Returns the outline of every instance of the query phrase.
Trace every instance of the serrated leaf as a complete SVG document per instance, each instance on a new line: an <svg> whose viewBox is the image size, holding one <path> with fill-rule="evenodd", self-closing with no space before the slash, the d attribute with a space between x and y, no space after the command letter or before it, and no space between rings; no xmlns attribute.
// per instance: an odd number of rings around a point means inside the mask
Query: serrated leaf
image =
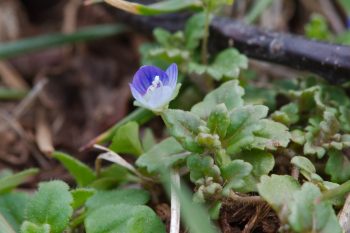
<svg viewBox="0 0 350 233"><path fill-rule="evenodd" d="M79 188L77 189L71 191L71 192L73 199L72 207L73 209L77 209L84 205L87 200L94 195L96 191L93 189L83 188Z"/></svg>
<svg viewBox="0 0 350 233"><path fill-rule="evenodd" d="M202 178L209 177L211 177L215 179L213 180L218 180L220 175L220 170L218 166L214 164L214 159L209 156L205 156L193 155L187 158L187 167L189 168L190 172L190 178L193 183Z"/></svg>
<svg viewBox="0 0 350 233"><path fill-rule="evenodd" d="M291 137L287 127L277 122L272 121L267 119L262 119L258 124L260 125L261 129L253 133L255 138L251 147L263 150L264 149L275 150L279 147L287 147Z"/></svg>
<svg viewBox="0 0 350 233"><path fill-rule="evenodd" d="M298 182L292 177L287 175L273 175L271 176L262 176L260 183L257 185L259 194L269 203L274 210L279 211L292 199L293 193L299 190L300 186Z"/></svg>
<svg viewBox="0 0 350 233"><path fill-rule="evenodd" d="M295 103L289 103L281 108L280 110L274 112L271 116L271 117L274 121L279 122L287 126L289 126L298 122L299 120L299 108L297 104Z"/></svg>
<svg viewBox="0 0 350 233"><path fill-rule="evenodd" d="M109 148L113 151L117 153L122 153L131 154L137 156L141 155L143 152L142 146L139 137L139 125L135 122L129 122L124 125L120 127L113 138L112 143Z"/></svg>
<svg viewBox="0 0 350 233"><path fill-rule="evenodd" d="M248 150L254 148L262 150L266 148L272 150L276 149L278 147L285 147L289 142L290 135L285 126L279 123L268 120L263 118L267 116L268 109L265 106L258 105L254 106L249 106L239 107L230 112L230 125L227 131L226 137L223 144L227 146L227 152L230 154L236 154L244 149Z"/></svg>
<svg viewBox="0 0 350 233"><path fill-rule="evenodd" d="M170 137L157 144L151 149L147 152L141 156L139 158L136 162L136 166L146 168L149 173L154 173L165 167L169 167L177 163L185 160L189 153L184 153L184 149L174 138Z"/></svg>
<svg viewBox="0 0 350 233"><path fill-rule="evenodd" d="M228 48L219 53L216 57L213 63L209 65L204 65L193 62L189 64L189 72L195 73L199 75L206 74L216 80L221 80L224 78L233 79L238 78L241 69L246 69L248 65L248 61L247 57L239 53L236 49L232 48Z"/></svg>
<svg viewBox="0 0 350 233"><path fill-rule="evenodd" d="M290 225L294 231L299 232L308 232L337 233L341 233L342 231L340 227L337 219L333 209L330 203L323 202L315 205L315 201L321 194L319 188L315 185L311 183L304 183L300 191L293 192L293 201L289 203L290 214L288 218Z"/></svg>
<svg viewBox="0 0 350 233"><path fill-rule="evenodd" d="M243 188L245 184L245 182L244 178L248 176L252 171L253 167L250 163L245 162L242 160L234 160L229 164L221 168L222 177L224 178L227 184L224 187L223 191L223 195L228 196L231 190L236 191L239 189Z"/></svg>
<svg viewBox="0 0 350 233"><path fill-rule="evenodd" d="M62 233L67 226L69 220L72 215L73 211L71 204L73 202L73 198L70 192L67 184L61 181L52 181L48 182L43 182L39 183L39 188L37 192L31 201L28 205L26 214L26 218L28 221L37 225L42 225L47 224L51 226L50 233Z"/></svg>
<svg viewBox="0 0 350 233"><path fill-rule="evenodd" d="M33 168L31 168L12 175L8 175L0 179L0 194L8 192L15 188L19 185L23 183L30 177L36 175L39 171L39 169Z"/></svg>
<svg viewBox="0 0 350 233"><path fill-rule="evenodd" d="M85 227L87 233L115 233L119 232L128 233L165 233L165 227L157 215L153 211L152 209L146 206L136 205L120 204L118 205L110 205L100 208L88 215L85 221Z"/></svg>
<svg viewBox="0 0 350 233"><path fill-rule="evenodd" d="M331 149L333 148L339 150L350 146L350 139L347 135L343 135L339 134L340 132L340 126L339 122L336 117L336 113L328 108L323 114L323 118L322 119L318 117L312 118L309 121L310 124L306 127L306 131L307 131L305 136L306 140L304 147L304 154L317 154L318 158L322 158L325 154L327 149Z"/></svg>
<svg viewBox="0 0 350 233"><path fill-rule="evenodd" d="M331 176L331 180L332 182L341 183L345 182L350 179L350 162L348 158L340 151L336 150L331 150L328 152L329 158L326 164L325 172L329 175Z"/></svg>
<svg viewBox="0 0 350 233"><path fill-rule="evenodd" d="M0 213L16 232L19 232L20 226L21 224L24 220L24 216L26 207L29 200L29 196L25 193L19 192L15 192L17 193L11 193L3 195L0 196Z"/></svg>
<svg viewBox="0 0 350 233"><path fill-rule="evenodd" d="M99 191L86 202L86 207L87 207L89 211L91 211L95 210L104 206L113 205L123 204L134 205L139 205L146 204L149 200L150 196L149 196L148 192L145 191L140 189L120 189L122 190L100 191Z"/></svg>
<svg viewBox="0 0 350 233"><path fill-rule="evenodd" d="M204 149L196 142L196 137L200 132L200 127L205 126L204 122L196 115L190 112L179 110L175 110L169 109L163 112L163 119L170 133L183 147L185 149L192 152L200 152Z"/></svg>
<svg viewBox="0 0 350 233"><path fill-rule="evenodd" d="M60 152L56 151L51 155L55 158L61 162L62 164L69 172L72 175L79 186L86 186L96 179L96 176L93 170L83 163L71 156L67 154Z"/></svg>
<svg viewBox="0 0 350 233"><path fill-rule="evenodd" d="M200 42L204 35L205 21L205 14L203 13L198 13L193 16L187 21L184 32L185 33L186 43L186 48L190 50L194 50L195 49L199 46Z"/></svg>
<svg viewBox="0 0 350 233"><path fill-rule="evenodd" d="M216 106L223 103L226 107L228 111L230 111L238 107L243 106L243 101L242 97L244 94L244 88L240 87L237 80L233 80L224 83L218 88L211 92L205 97L203 101L197 104L192 107L191 112L197 115L203 119L207 119L209 115Z"/></svg>
<svg viewBox="0 0 350 233"><path fill-rule="evenodd" d="M210 114L208 118L207 127L210 129L211 133L216 134L220 136L220 138L224 138L226 135L227 129L230 123L230 121L228 111L225 105L226 104L218 104L213 110Z"/></svg>
<svg viewBox="0 0 350 233"><path fill-rule="evenodd" d="M49 224L46 224L40 225L27 221L26 221L22 224L21 229L21 233L48 233L52 232L50 230L51 228Z"/></svg>

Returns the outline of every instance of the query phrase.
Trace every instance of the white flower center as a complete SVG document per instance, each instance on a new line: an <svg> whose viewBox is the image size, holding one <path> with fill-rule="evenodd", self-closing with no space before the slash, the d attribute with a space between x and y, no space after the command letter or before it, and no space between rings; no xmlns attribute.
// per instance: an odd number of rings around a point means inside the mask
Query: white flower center
<svg viewBox="0 0 350 233"><path fill-rule="evenodd" d="M148 88L146 94L147 95L153 92L154 92L155 89L160 86L163 86L162 80L161 82L159 75L155 76L153 80L151 85Z"/></svg>

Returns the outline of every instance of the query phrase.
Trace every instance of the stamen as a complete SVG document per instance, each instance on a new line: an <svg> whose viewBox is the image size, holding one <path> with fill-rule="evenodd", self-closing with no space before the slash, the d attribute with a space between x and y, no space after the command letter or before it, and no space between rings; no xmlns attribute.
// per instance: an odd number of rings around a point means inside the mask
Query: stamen
<svg viewBox="0 0 350 233"><path fill-rule="evenodd" d="M153 80L151 85L148 88L146 94L148 94L152 92L157 88L161 86L163 86L162 80L161 82L159 75L155 76Z"/></svg>

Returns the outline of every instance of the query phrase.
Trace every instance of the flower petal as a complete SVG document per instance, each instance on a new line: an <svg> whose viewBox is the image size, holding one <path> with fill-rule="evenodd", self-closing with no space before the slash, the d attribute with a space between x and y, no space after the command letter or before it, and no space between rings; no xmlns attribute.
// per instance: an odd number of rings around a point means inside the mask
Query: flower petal
<svg viewBox="0 0 350 233"><path fill-rule="evenodd" d="M172 64L167 68L166 73L168 75L169 79L169 84L167 84L173 88L177 87L176 86L178 75L178 68L176 64L174 63Z"/></svg>
<svg viewBox="0 0 350 233"><path fill-rule="evenodd" d="M173 93L173 89L169 86L162 86L160 87L153 91L155 92L150 93L150 95L147 101L147 105L149 105L151 109L158 109L162 107L168 103L171 99Z"/></svg>
<svg viewBox="0 0 350 233"><path fill-rule="evenodd" d="M134 88L133 84L129 84L131 91L132 94L135 100L139 102L144 105L146 104L146 102L142 95L140 94L136 88Z"/></svg>
<svg viewBox="0 0 350 233"><path fill-rule="evenodd" d="M144 95L147 91L148 87L152 84L152 82L157 75L160 79L163 83L163 85L167 85L169 81L166 73L157 67L153 66L142 66L135 74L133 78L132 85L141 95Z"/></svg>

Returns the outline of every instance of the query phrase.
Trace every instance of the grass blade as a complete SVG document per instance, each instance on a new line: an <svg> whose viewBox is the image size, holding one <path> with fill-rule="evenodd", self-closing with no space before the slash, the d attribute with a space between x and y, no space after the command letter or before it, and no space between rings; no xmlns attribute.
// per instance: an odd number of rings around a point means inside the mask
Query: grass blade
<svg viewBox="0 0 350 233"><path fill-rule="evenodd" d="M74 33L69 34L57 33L25 39L12 42L4 43L0 44L0 59L6 59L23 54L31 52L59 46L61 45L94 40L114 35L121 33L125 31L125 27L122 25L116 24L118 25L104 25L94 26L83 28Z"/></svg>

